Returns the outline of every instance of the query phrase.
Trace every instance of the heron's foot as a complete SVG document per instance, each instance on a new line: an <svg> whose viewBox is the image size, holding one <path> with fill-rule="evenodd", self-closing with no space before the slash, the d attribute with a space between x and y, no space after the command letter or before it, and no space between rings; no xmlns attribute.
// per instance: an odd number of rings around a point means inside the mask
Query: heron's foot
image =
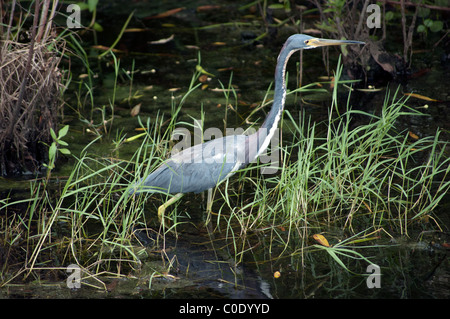
<svg viewBox="0 0 450 319"><path fill-rule="evenodd" d="M160 206L159 205L158 212L158 218L160 223L164 226L164 217L166 208L168 207L180 199L183 195L182 193L179 193L177 194L171 198L166 202Z"/></svg>

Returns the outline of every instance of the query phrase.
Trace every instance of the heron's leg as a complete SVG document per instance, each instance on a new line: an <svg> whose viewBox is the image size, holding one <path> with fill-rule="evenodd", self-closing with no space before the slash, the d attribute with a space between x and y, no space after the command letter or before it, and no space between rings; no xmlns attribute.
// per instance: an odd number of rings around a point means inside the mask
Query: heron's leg
<svg viewBox="0 0 450 319"><path fill-rule="evenodd" d="M162 223L163 221L165 210L166 208L180 199L184 194L182 193L178 193L169 200L160 206L159 205L158 212L158 217L160 222Z"/></svg>
<svg viewBox="0 0 450 319"><path fill-rule="evenodd" d="M207 205L206 212L209 214L211 212L212 208L212 193L213 189L211 187L209 190L208 188L207 199Z"/></svg>
<svg viewBox="0 0 450 319"><path fill-rule="evenodd" d="M207 201L206 214L207 212L205 223L206 226L210 235L212 235L212 224L211 220L212 204L212 194L213 190L212 188L207 190Z"/></svg>

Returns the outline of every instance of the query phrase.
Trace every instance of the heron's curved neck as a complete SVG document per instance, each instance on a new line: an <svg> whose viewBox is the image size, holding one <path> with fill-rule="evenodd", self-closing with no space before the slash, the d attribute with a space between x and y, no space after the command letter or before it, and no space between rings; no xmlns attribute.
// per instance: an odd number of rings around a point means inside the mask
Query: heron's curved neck
<svg viewBox="0 0 450 319"><path fill-rule="evenodd" d="M283 47L278 58L275 73L275 87L273 103L272 108L261 127L261 129L265 129L269 130L274 127L276 128L280 119L280 116L284 108L286 96L286 87L285 74L287 62L294 51L285 52L285 48Z"/></svg>
<svg viewBox="0 0 450 319"><path fill-rule="evenodd" d="M290 57L295 51L287 48L285 43L278 57L275 73L275 90L272 108L261 127L257 132L258 140L259 141L258 145L257 156L258 156L267 149L271 139L275 133L284 108L286 96L286 89L285 72L287 63Z"/></svg>

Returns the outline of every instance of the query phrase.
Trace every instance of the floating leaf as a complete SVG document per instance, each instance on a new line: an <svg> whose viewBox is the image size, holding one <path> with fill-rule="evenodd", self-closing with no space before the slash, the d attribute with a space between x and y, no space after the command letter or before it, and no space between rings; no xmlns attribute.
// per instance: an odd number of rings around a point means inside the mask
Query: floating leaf
<svg viewBox="0 0 450 319"><path fill-rule="evenodd" d="M141 103L138 104L132 108L131 112L130 113L132 117L133 117L139 114L141 105L143 104Z"/></svg>
<svg viewBox="0 0 450 319"><path fill-rule="evenodd" d="M173 33L170 37L158 40L148 42L150 43L148 44L164 44L169 42L173 40L174 39L174 35Z"/></svg>
<svg viewBox="0 0 450 319"><path fill-rule="evenodd" d="M414 139L417 140L419 139L418 135L414 134L413 132L409 131L409 136Z"/></svg>
<svg viewBox="0 0 450 319"><path fill-rule="evenodd" d="M185 9L184 7L182 7L178 8L172 9L162 13L149 17L143 18L147 20L150 19L156 19L165 18L173 15Z"/></svg>
<svg viewBox="0 0 450 319"><path fill-rule="evenodd" d="M326 238L322 235L318 234L315 234L314 233L313 238L322 245L326 247L330 247L330 246Z"/></svg>
<svg viewBox="0 0 450 319"><path fill-rule="evenodd" d="M124 30L125 33L140 32L144 32L148 31L148 29L142 28L128 28Z"/></svg>
<svg viewBox="0 0 450 319"><path fill-rule="evenodd" d="M198 6L197 8L197 12L202 12L212 10L219 9L223 6L219 5L204 5L202 6Z"/></svg>
<svg viewBox="0 0 450 319"><path fill-rule="evenodd" d="M234 69L234 67L227 67L225 68L220 68L216 70L219 72L230 71Z"/></svg>
<svg viewBox="0 0 450 319"><path fill-rule="evenodd" d="M370 87L366 89L356 89L357 91L364 92L378 92L383 90L385 88L380 88Z"/></svg>
<svg viewBox="0 0 450 319"><path fill-rule="evenodd" d="M387 53L381 45L381 44L376 43L372 43L369 47L369 51L374 60L376 61L378 65L382 67L384 71L393 74L394 70L394 65L395 63L391 56Z"/></svg>
<svg viewBox="0 0 450 319"><path fill-rule="evenodd" d="M199 77L199 82L204 83L208 81L208 75L204 74Z"/></svg>
<svg viewBox="0 0 450 319"><path fill-rule="evenodd" d="M432 70L429 68L425 68L418 70L419 71L413 73L410 77L413 78L417 78L422 76L430 72ZM415 50L415 53L419 51L418 49L416 52ZM424 53L427 50L423 50Z"/></svg>
<svg viewBox="0 0 450 319"><path fill-rule="evenodd" d="M95 49L101 50L107 52L110 50L115 53L125 53L125 51L124 51L101 45L93 45L92 48Z"/></svg>
<svg viewBox="0 0 450 319"><path fill-rule="evenodd" d="M433 99L419 94L413 93L404 93L404 95L408 96L413 97L427 101L438 102L439 102L439 100Z"/></svg>

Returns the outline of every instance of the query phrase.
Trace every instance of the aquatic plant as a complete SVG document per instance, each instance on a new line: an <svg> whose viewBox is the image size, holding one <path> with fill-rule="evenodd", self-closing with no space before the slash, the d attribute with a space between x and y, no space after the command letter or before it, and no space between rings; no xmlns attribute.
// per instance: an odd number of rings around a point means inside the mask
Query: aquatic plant
<svg viewBox="0 0 450 319"><path fill-rule="evenodd" d="M399 118L403 116L426 116L416 110L409 108L405 97L398 97L398 90L391 96L387 93L380 115L350 109L348 105L346 111L340 114L330 108L328 120L324 123L312 123L304 113L299 122L286 110L283 129L291 128L292 137L282 148L283 155L279 173L273 176L258 175L252 167L243 170L240 178L232 180L218 201L222 201L218 215L225 220L224 224L238 226L233 231L245 236L255 230L262 230L269 233L274 245L281 245L294 251L299 247L303 247L311 234L309 229L321 229L325 225L347 229L352 232L356 229L382 229L386 227L397 230L400 234L408 235L410 228L421 223L424 216L435 222L434 227L441 229L433 214L450 188L450 160L445 153L446 143L438 139L441 133L438 129L435 135L415 140L410 138L410 131L398 128ZM333 105L337 106L337 93L342 67L338 65L333 94ZM369 122L352 128L352 119L356 116L364 116Z"/></svg>

